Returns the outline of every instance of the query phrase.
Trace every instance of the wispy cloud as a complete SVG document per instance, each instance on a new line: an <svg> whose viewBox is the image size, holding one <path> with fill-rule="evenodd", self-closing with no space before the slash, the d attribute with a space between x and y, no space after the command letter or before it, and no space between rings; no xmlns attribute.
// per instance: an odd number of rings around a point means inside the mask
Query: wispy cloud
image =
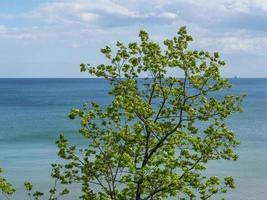
<svg viewBox="0 0 267 200"><path fill-rule="evenodd" d="M22 38L26 37L35 39L35 38L39 37L59 35L70 30L74 33L83 32L86 30L91 29L92 31L104 29L106 30L110 28L112 29L126 26L130 27L137 24L161 24L172 23L176 21L178 16L176 12L160 9L157 5L150 7L153 9L143 10L138 7L139 5L137 1L132 1L132 6L117 1L105 0L92 1L88 0L57 0L52 2L46 2L33 9L26 12L16 13L12 14L8 13L0 13L0 19L15 21L18 23L23 24L33 23L35 27L38 25L39 31L31 26L19 27L8 27L8 31L7 35L12 34L16 32L16 38Z"/></svg>
<svg viewBox="0 0 267 200"><path fill-rule="evenodd" d="M152 32L152 39L160 41L176 32L178 27L182 25L187 25L195 40L193 47L211 50L218 50L228 55L233 54L267 55L265 51L267 47L267 0L160 0L79 0L60 0L44 1L38 5L28 10L7 13L0 10L0 40L4 41L11 40L17 40L37 43L41 41L47 41L53 43L59 43L66 46L75 51L80 50L86 46L93 46L121 38L126 41L136 37L138 30L142 28Z"/></svg>
<svg viewBox="0 0 267 200"><path fill-rule="evenodd" d="M257 37L239 36L241 35L236 36L232 35L234 36L211 37L207 37L199 38L195 44L194 43L194 48L204 49L202 48L209 49L215 51L220 51L226 54L230 55L234 53L244 53L254 55L267 55L266 48L267 50L267 37Z"/></svg>
<svg viewBox="0 0 267 200"><path fill-rule="evenodd" d="M129 5L109 0L87 1L89 0L57 0L59 1L50 2L41 4L41 5L33 10L23 14L25 18L33 19L37 19L48 22L53 23L62 23L65 25L73 24L77 24L87 26L96 26L100 27L108 24L112 26L130 25L134 23L163 23L167 20L174 20L177 18L177 14L173 12L157 9L157 5L152 6L151 11L143 11L137 7L138 2L135 2L131 8Z"/></svg>
<svg viewBox="0 0 267 200"><path fill-rule="evenodd" d="M267 27L266 23L267 17L267 1L263 0L215 0L207 2L206 0L156 0L148 1L142 0L138 1L134 0L125 1L119 0L100 0L96 1L86 0L56 0L54 1L41 3L39 6L26 12L12 14L8 13L0 13L0 19L21 21L35 23L34 26L18 27L8 27L5 25L0 25L0 33L2 37L11 37L19 39L33 39L67 35L70 29L74 33L91 32L102 29L106 30L110 28L115 29L124 26L130 27L137 25L147 24L151 25L156 24L168 25L180 23L188 24L200 34L204 29L215 41L219 38L226 43L229 40L237 41L232 38L239 38L235 31L243 30L247 30L247 40L252 41L257 41L260 39L248 33L252 30L267 31ZM218 36L216 33L232 32L231 39L225 39L225 35ZM244 45L243 50L250 45ZM238 50L242 48L231 48Z"/></svg>

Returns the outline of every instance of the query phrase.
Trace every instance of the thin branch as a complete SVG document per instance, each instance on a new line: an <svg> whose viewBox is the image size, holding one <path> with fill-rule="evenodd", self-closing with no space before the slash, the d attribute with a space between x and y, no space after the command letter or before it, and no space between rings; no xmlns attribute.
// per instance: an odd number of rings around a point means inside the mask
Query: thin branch
<svg viewBox="0 0 267 200"><path fill-rule="evenodd" d="M179 117L179 121L176 126L163 137L162 138L150 152L149 154L142 164L142 167L144 167L148 161L156 151L160 148L170 135L171 135L176 131L179 126L180 128L180 126L182 122L183 111L183 107L185 106L187 98L186 100L186 85L187 77L187 73L185 70L185 76L183 86L184 94L184 98L183 103L181 107Z"/></svg>

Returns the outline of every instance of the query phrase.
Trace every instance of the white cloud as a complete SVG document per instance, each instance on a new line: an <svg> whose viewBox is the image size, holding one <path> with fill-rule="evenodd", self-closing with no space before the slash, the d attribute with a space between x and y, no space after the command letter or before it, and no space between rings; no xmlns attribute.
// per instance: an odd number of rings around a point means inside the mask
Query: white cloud
<svg viewBox="0 0 267 200"><path fill-rule="evenodd" d="M81 47L81 45L77 43L74 43L70 46L73 48L77 48Z"/></svg>
<svg viewBox="0 0 267 200"><path fill-rule="evenodd" d="M267 11L267 1L265 0L251 0L250 4L252 5L250 6L254 6L265 11Z"/></svg>
<svg viewBox="0 0 267 200"><path fill-rule="evenodd" d="M177 14L172 12L162 12L164 13L160 13L159 16L160 18L175 19L177 16Z"/></svg>
<svg viewBox="0 0 267 200"><path fill-rule="evenodd" d="M79 14L79 18L83 21L88 22L93 22L97 20L98 19L98 15L93 13L85 12Z"/></svg>
<svg viewBox="0 0 267 200"><path fill-rule="evenodd" d="M29 20L40 20L40 22L55 23L60 23L64 25L71 25L75 24L77 25L98 27L101 26L119 26L127 24L129 25L139 23L163 23L164 20L174 20L177 18L177 14L178 13L162 9L161 8L161 3L157 3L157 1L146 3L144 1L144 7L139 7L138 1L131 1L131 3L127 3L126 1L102 0L93 1L83 0L55 0L55 1L43 3L29 12L22 13L18 13L13 15L8 15L9 18L23 18ZM1 13L0 16L1 19Z"/></svg>
<svg viewBox="0 0 267 200"><path fill-rule="evenodd" d="M118 15L128 17L139 17L138 14L124 6L115 3L109 0L87 1L89 0L58 0L56 1L42 4L37 8L28 13L28 17L34 18L45 19L45 20L49 19L50 22L60 21L62 22L80 20L88 22L89 21L95 21L99 15L109 14L112 15Z"/></svg>
<svg viewBox="0 0 267 200"><path fill-rule="evenodd" d="M2 38L6 39L10 39L29 40L37 40L41 39L46 38L49 36L44 29L40 29L39 27L23 28L5 27L7 26L0 25L0 39Z"/></svg>
<svg viewBox="0 0 267 200"><path fill-rule="evenodd" d="M213 10L216 12L236 12L251 13L253 8L257 8L258 9L267 11L267 1L265 0L214 0L210 1L206 0L179 0L175 2L184 2L189 3L196 6L201 7L206 10Z"/></svg>
<svg viewBox="0 0 267 200"><path fill-rule="evenodd" d="M212 49L220 49L226 52L259 52L263 49L266 49L266 38L254 34L250 31L240 34L239 30L249 28L250 23L244 23L246 19L242 21L240 13L249 16L255 14L259 10L266 13L265 17L267 18L267 0L214 0L210 1L206 0L153 0L149 1L141 0L140 1L134 0L125 1L121 0L99 0L95 1L89 0L57 0L43 3L28 12L12 14L0 14L0 18L15 20L34 21L39 24L37 28L30 27L12 28L1 25L0 30L1 37L21 39L33 39L55 37L61 38L71 36L85 37L83 38L94 38L84 36L93 35L95 40L101 35L109 33L116 34L119 30L121 33L121 26L128 26L129 28L122 30L133 35L131 27L139 28L145 24L149 26L160 24L170 27L170 31L174 25L176 29L181 24L187 24L197 35L198 45ZM152 37L156 40L162 40L163 36L160 32L156 32ZM78 44L68 44L74 48L78 48ZM211 38L206 38L208 34Z"/></svg>
<svg viewBox="0 0 267 200"><path fill-rule="evenodd" d="M130 40L137 40L138 30L142 28L151 33L151 39L160 42L167 37L170 37L176 33L178 27L185 24L188 28L188 32L192 34L194 41L191 47L213 51L220 51L229 55L236 54L242 55L245 53L252 55L267 55L267 0L149 0L52 0L44 0L36 7L30 10L19 13L0 13L0 39L4 39L7 43L15 39L20 40L17 44L21 44L25 41L39 48L39 43L48 49L52 47L48 45L54 45L59 49L66 47L73 48L77 51L81 52L86 48L91 50L99 48L106 44L112 45L112 41L121 40L126 42ZM77 57L81 56L86 57L89 55L80 53ZM57 50L51 49L51 58L53 58L53 53ZM99 58L92 56L92 60Z"/></svg>
<svg viewBox="0 0 267 200"><path fill-rule="evenodd" d="M232 37L227 37L229 38L224 38L222 41L223 49L224 51L229 53L238 52L243 52L252 54L256 54L261 55L259 54L266 55L267 53L266 51L267 47L267 37L252 37L248 38Z"/></svg>
<svg viewBox="0 0 267 200"><path fill-rule="evenodd" d="M237 34L223 35L218 36L202 37L196 38L196 42L193 43L193 48L208 50L213 51L219 51L223 53L230 54L240 54L244 53L254 55L267 55L266 48L267 50L267 37L260 37L246 34L242 33L235 33Z"/></svg>

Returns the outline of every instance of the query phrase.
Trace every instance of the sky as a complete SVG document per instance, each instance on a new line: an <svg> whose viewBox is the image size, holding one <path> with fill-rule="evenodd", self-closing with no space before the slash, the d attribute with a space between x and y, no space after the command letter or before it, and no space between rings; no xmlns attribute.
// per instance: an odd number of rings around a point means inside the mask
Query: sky
<svg viewBox="0 0 267 200"><path fill-rule="evenodd" d="M106 45L113 46L118 41L127 42L138 41L138 31L143 29L150 33L151 39L161 43L164 39L173 37L181 26L185 25L194 40L190 48L221 52L222 57L228 65L221 71L224 77L267 77L267 0L144 0L28 0L24 1L18 0L0 0L0 77L8 78L23 77L31 78L46 77L87 77L87 74L82 74L79 69L80 63L88 63L95 65L107 62L99 50Z"/></svg>

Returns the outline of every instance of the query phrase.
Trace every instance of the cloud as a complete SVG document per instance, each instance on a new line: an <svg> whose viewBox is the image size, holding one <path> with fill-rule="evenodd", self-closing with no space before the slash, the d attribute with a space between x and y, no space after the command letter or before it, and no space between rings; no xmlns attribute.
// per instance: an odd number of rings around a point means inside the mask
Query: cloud
<svg viewBox="0 0 267 200"><path fill-rule="evenodd" d="M160 27L154 34L154 39L159 40L164 37L162 33L161 26L165 29L172 30L182 24L188 25L190 29L197 37L198 45L212 49L220 49L226 52L259 52L266 48L266 40L264 36L267 31L267 0L215 0L211 1L203 0L153 0L149 1L143 0L130 0L126 1L120 0L100 0L96 1L82 0L56 0L54 1L44 2L31 10L21 13L9 14L11 13L0 13L0 19L16 21L20 24L34 24L34 26L16 27L9 27L5 25L0 25L0 37L19 39L35 40L47 38L65 38L69 37L73 38L78 37L87 40L100 40L101 36L111 34L115 35L118 31L130 35L137 32L136 28L156 26ZM73 42L69 44L74 49L76 45ZM126 26L129 28L120 29Z"/></svg>
<svg viewBox="0 0 267 200"><path fill-rule="evenodd" d="M203 49L213 51L219 51L225 54L231 55L232 54L236 54L236 53L240 54L261 55L267 55L266 48L267 50L267 37L265 36L257 37L259 36L250 36L246 34L236 33L238 34L223 35L219 36L207 37L203 37L197 38L195 42L191 45L191 48Z"/></svg>
<svg viewBox="0 0 267 200"><path fill-rule="evenodd" d="M18 13L0 13L0 19L7 21L12 21L12 24L19 24L19 26L7 27L8 33L2 36L11 38L22 39L32 39L34 40L40 37L40 39L47 37L60 37L63 35L78 35L86 32L87 34L94 35L98 32L102 34L108 30L115 29L127 26L129 27L137 25L170 24L177 21L178 16L176 12L166 10L161 8L160 4L152 5L154 4L144 2L144 7L140 7L140 4L136 1L132 0L128 1L104 0L93 1L83 0L54 0L56 1L43 2L31 10ZM39 28L34 28L28 24L33 24Z"/></svg>
<svg viewBox="0 0 267 200"><path fill-rule="evenodd" d="M43 28L43 32L39 27L23 28L17 28L0 25L0 39L9 39L28 40L40 40L40 39L48 37L48 34Z"/></svg>
<svg viewBox="0 0 267 200"><path fill-rule="evenodd" d="M77 43L74 43L70 46L73 48L77 48L81 47L81 45Z"/></svg>
<svg viewBox="0 0 267 200"><path fill-rule="evenodd" d="M266 56L267 42L267 0L149 0L52 0L43 0L36 6L26 10L7 12L0 11L0 39L4 50L12 47L10 57L12 58L14 53L20 54L22 51L18 51L20 44L26 44L22 47L29 48L29 54L40 51L44 52L48 59L43 59L41 64L49 66L48 60L56 60L55 55L56 54L67 59L86 60L89 56L89 59L102 62L94 52L99 48L106 44L113 45L113 41L120 39L124 42L136 40L139 29L144 29L151 33L151 38L156 41L160 42L164 39L170 37L176 33L178 28L182 25L186 25L189 33L195 38L191 48L203 49L211 51L220 51L228 56L237 55L241 58L244 54L253 57L255 55ZM32 54L28 56L29 63L32 62ZM10 63L8 60L0 62ZM28 51L23 51L27 55ZM251 63L255 62L251 59Z"/></svg>
<svg viewBox="0 0 267 200"><path fill-rule="evenodd" d="M234 30L239 29L249 29L267 30L266 20L267 20L267 0L215 0L211 1L203 0L153 0L149 1L143 0L129 0L125 1L119 0L99 0L95 1L87 0L54 0L56 1L43 2L37 7L27 12L11 14L9 13L0 13L0 19L4 19L31 20L36 20L41 23L55 24L59 26L70 26L93 27L102 28L128 26L139 24L168 24L180 22L191 23L204 28L211 28L215 31L221 31L226 28L230 28Z"/></svg>
<svg viewBox="0 0 267 200"><path fill-rule="evenodd" d="M40 5L36 8L29 12L24 14L26 18L37 19L48 22L53 23L62 23L65 25L76 24L84 26L92 26L96 27L103 26L107 26L113 27L129 25L139 23L163 23L167 20L175 20L178 14L171 12L157 9L145 10L143 11L137 7L137 1L132 7L124 3L107 0L90 1L86 0L56 0L58 1L44 3Z"/></svg>
<svg viewBox="0 0 267 200"><path fill-rule="evenodd" d="M267 37L259 37L247 38L233 37L223 38L222 43L223 49L226 53L241 52L257 55L267 55L266 48L267 50Z"/></svg>
<svg viewBox="0 0 267 200"><path fill-rule="evenodd" d="M162 12L164 13L160 13L159 16L161 18L172 19L176 19L177 18L177 14L172 12Z"/></svg>
<svg viewBox="0 0 267 200"><path fill-rule="evenodd" d="M79 17L82 21L89 22L93 22L97 20L98 19L98 15L93 13L83 12L84 13L80 13Z"/></svg>
<svg viewBox="0 0 267 200"><path fill-rule="evenodd" d="M71 0L73 1L65 0L56 0L58 1L43 3L37 8L28 13L29 17L42 19L47 20L64 22L65 21L72 21L81 19L83 21L86 17L86 20L91 19L95 19L97 15L102 13L118 15L129 17L135 16L135 13L125 7L119 5L111 1L105 0L92 1L82 0Z"/></svg>

